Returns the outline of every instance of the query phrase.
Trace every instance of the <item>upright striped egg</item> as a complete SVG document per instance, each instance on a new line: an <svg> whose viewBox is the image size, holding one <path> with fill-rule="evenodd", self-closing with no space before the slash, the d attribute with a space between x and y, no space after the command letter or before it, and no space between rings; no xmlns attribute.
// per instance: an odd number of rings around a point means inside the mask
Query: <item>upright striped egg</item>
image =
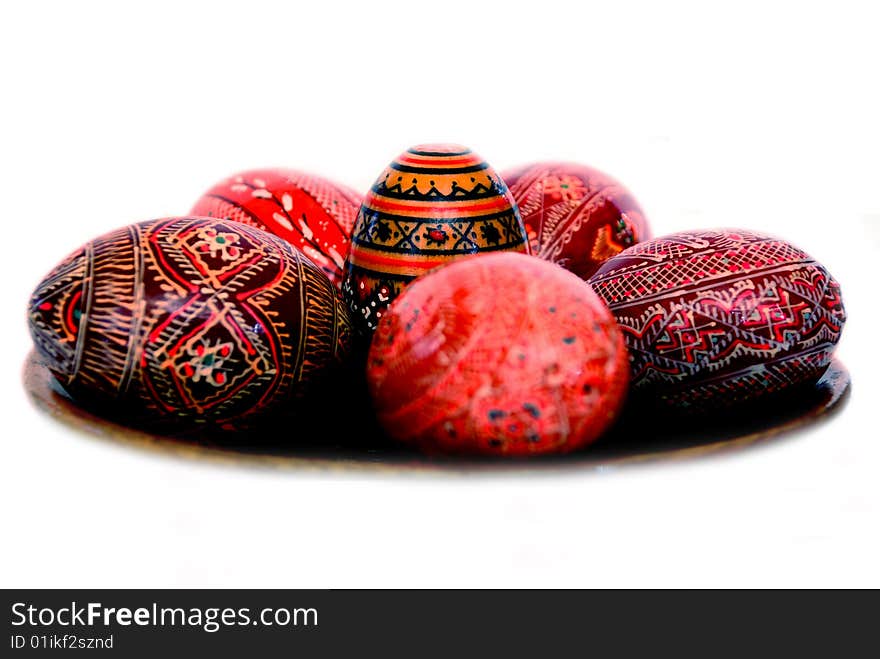
<svg viewBox="0 0 880 659"><path fill-rule="evenodd" d="M201 423L234 424L272 412L287 411L330 369L345 359L350 346L351 324L339 292L319 268L292 246L274 235L236 222L206 218L177 217L130 225L96 238L67 257L38 284L31 297L28 314L31 335L40 358L63 387L76 398L132 411L133 416L176 423L178 427Z"/></svg>
<svg viewBox="0 0 880 659"><path fill-rule="evenodd" d="M277 168L243 171L219 182L202 195L190 211L191 215L225 218L250 225L278 236L295 246L319 266L337 288L341 282L343 264L348 250L350 236L360 202L360 195L347 187L324 178L294 170Z"/></svg>
<svg viewBox="0 0 880 659"><path fill-rule="evenodd" d="M344 274L342 290L358 328L364 333L372 332L390 304L400 293L405 285L417 277L454 259L479 253L502 252L528 252L525 230L516 204L499 175L479 156L468 148L452 144L424 144L412 148L399 155L382 173L364 199L356 220Z"/></svg>

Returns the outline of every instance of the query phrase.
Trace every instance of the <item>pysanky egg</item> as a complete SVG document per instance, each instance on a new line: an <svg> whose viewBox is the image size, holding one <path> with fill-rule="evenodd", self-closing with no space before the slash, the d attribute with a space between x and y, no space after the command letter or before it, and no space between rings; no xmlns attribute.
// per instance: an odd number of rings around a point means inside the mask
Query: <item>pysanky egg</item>
<svg viewBox="0 0 880 659"><path fill-rule="evenodd" d="M754 232L739 230L716 230L677 233L633 246L603 264L589 282L608 305L622 329L630 355L632 388L672 407L691 409L718 409L818 379L828 366L846 318L839 286L824 266L787 241Z"/></svg>
<svg viewBox="0 0 880 659"><path fill-rule="evenodd" d="M527 232L532 254L558 264L587 280L605 260L631 246L650 237L649 226L642 209L629 191L610 176L590 167L574 163L558 162L543 162L518 167L502 174L520 210Z"/></svg>
<svg viewBox="0 0 880 659"><path fill-rule="evenodd" d="M225 423L288 407L326 369L344 359L350 346L351 321L337 290L318 267L283 239L239 223L222 220L183 217L151 221L124 227L95 239L69 256L40 282L29 301L29 326L37 351L61 385L73 395L99 403L124 404L157 420Z"/></svg>
<svg viewBox="0 0 880 659"><path fill-rule="evenodd" d="M384 170L363 201L355 225L343 280L343 293L352 313L355 324L364 334L374 330L389 304L398 296L405 285L417 277L454 259L473 254L503 251L528 252L525 234L518 210L503 181L485 161L468 148L450 144L424 144L405 151Z"/></svg>
<svg viewBox="0 0 880 659"><path fill-rule="evenodd" d="M613 422L621 407L628 384L627 356L622 336L607 308L583 280L557 266L525 254L491 254L454 262L411 283L382 318L372 340L367 362L367 379L379 421L390 436L432 452L523 455L570 452L593 441Z"/></svg>
<svg viewBox="0 0 880 659"><path fill-rule="evenodd" d="M294 245L319 266L335 285L340 286L342 270L361 197L351 189L318 176L287 169L261 169L242 172L218 183L206 192L190 210L191 215L225 218L251 225L279 236Z"/></svg>

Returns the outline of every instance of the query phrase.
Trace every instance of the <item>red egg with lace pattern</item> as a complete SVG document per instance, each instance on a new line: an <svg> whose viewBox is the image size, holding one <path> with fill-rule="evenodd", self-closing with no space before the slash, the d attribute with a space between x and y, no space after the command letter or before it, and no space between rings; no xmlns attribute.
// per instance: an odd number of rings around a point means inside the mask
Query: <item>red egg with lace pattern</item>
<svg viewBox="0 0 880 659"><path fill-rule="evenodd" d="M623 333L629 351L633 391L649 401L672 409L711 412L790 390L799 385L816 383L829 365L846 318L839 285L823 265L787 241L753 231L724 229L682 232L643 242L604 262L589 283L610 308Z"/></svg>

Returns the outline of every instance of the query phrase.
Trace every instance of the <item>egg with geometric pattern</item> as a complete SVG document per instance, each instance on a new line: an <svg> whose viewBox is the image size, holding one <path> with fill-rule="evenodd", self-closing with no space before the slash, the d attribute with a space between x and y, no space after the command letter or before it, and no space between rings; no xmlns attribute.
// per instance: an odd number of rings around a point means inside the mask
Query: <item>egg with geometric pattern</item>
<svg viewBox="0 0 880 659"><path fill-rule="evenodd" d="M451 261L479 254L502 252L529 253L525 231L516 203L499 175L478 155L468 148L453 144L424 144L409 148L388 165L365 196L356 220L343 278L342 290L356 326L362 336L370 336L390 305L408 283L420 276Z"/></svg>
<svg viewBox="0 0 880 659"><path fill-rule="evenodd" d="M712 411L755 400L805 384L815 383L829 366L846 318L839 284L822 264L786 240L748 230L723 229L680 232L637 244L606 261L588 282L611 310L622 331L629 352L632 389L663 405L680 410Z"/></svg>
<svg viewBox="0 0 880 659"><path fill-rule="evenodd" d="M644 212L632 194L620 183L607 174L586 165L564 162L541 162L506 170L502 175L518 205L529 238L531 253L566 268L586 281L603 262L627 248L650 237L650 229Z"/></svg>
<svg viewBox="0 0 880 659"><path fill-rule="evenodd" d="M290 411L319 379L345 360L350 348L351 327L349 316L336 289L319 267L286 241L255 228L221 219L177 217L130 225L98 237L68 256L39 283L32 295L28 311L29 328L40 360L47 366L62 387L74 398L114 409L125 406L137 417L174 422L177 426L211 424L233 427L270 413Z"/></svg>

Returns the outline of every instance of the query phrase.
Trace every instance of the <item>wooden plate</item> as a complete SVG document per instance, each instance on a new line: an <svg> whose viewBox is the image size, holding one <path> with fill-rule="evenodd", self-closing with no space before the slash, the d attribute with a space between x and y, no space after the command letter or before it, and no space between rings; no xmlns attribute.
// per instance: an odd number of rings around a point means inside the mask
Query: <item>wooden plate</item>
<svg viewBox="0 0 880 659"><path fill-rule="evenodd" d="M817 424L842 409L850 391L850 375L837 359L818 383L721 416L699 419L625 410L619 422L607 435L582 451L564 456L521 459L468 459L425 456L389 441L374 426L342 425L326 419L261 433L233 433L175 436L129 425L121 419L111 419L78 405L66 395L33 352L24 365L23 382L34 406L81 434L134 447L187 458L274 468L317 469L468 472L474 470L531 471L549 468L600 470L661 460L680 460L738 450L769 442L798 429ZM294 441L281 442L270 439L287 436L296 437ZM344 416L357 417L356 412Z"/></svg>

